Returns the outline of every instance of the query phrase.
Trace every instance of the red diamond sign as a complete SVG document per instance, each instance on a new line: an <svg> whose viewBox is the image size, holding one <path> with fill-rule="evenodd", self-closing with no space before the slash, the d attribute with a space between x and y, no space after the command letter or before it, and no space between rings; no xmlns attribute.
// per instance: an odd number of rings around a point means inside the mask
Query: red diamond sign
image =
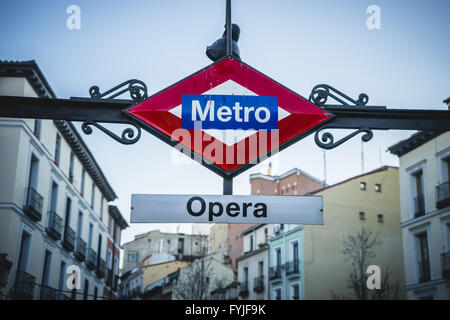
<svg viewBox="0 0 450 320"><path fill-rule="evenodd" d="M127 114L137 121L146 129L158 137L192 157L222 176L232 177L244 171L269 155L281 150L311 133L316 128L334 116L311 103L304 98L244 63L231 57L226 57L157 93L145 100L125 110Z"/></svg>

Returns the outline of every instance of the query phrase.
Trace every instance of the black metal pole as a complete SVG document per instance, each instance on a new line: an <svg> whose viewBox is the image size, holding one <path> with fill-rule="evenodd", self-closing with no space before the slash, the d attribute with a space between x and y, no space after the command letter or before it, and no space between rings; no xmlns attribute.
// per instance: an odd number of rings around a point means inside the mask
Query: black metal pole
<svg viewBox="0 0 450 320"><path fill-rule="evenodd" d="M224 177L223 180L223 195L232 195L233 191L233 178L229 177Z"/></svg>
<svg viewBox="0 0 450 320"><path fill-rule="evenodd" d="M226 44L227 56L233 55L232 54L232 34L231 15L231 0L227 0L226 3Z"/></svg>

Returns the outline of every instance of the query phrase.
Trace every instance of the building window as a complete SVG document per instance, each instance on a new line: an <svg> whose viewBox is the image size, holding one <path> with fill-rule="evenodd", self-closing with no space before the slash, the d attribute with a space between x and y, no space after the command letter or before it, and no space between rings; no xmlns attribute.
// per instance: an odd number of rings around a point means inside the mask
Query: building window
<svg viewBox="0 0 450 320"><path fill-rule="evenodd" d="M54 162L58 167L60 159L61 145L61 137L57 132L56 136L55 151L54 158Z"/></svg>
<svg viewBox="0 0 450 320"><path fill-rule="evenodd" d="M366 182L360 182L360 190L364 190L365 192L366 188Z"/></svg>
<svg viewBox="0 0 450 320"><path fill-rule="evenodd" d="M260 194L260 189L257 189L256 193L257 191L257 194Z"/></svg>
<svg viewBox="0 0 450 320"><path fill-rule="evenodd" d="M424 233L417 234L416 237L418 252L418 258L419 282L426 282L431 280L430 266L429 255L428 241L427 232L422 232Z"/></svg>
<svg viewBox="0 0 450 320"><path fill-rule="evenodd" d="M85 184L85 170L83 167L82 171L81 180L81 187L80 192L81 196L84 196Z"/></svg>
<svg viewBox="0 0 450 320"><path fill-rule="evenodd" d="M94 209L95 199L95 183L93 182L92 181L91 197L91 208Z"/></svg>
<svg viewBox="0 0 450 320"><path fill-rule="evenodd" d="M436 205L437 209L444 208L450 206L450 155L445 157L445 156L440 157L439 166L439 179L440 183L436 187ZM450 151L446 152L450 154Z"/></svg>
<svg viewBox="0 0 450 320"><path fill-rule="evenodd" d="M178 241L178 252L179 254L183 254L184 252L184 240L183 238L179 238Z"/></svg>
<svg viewBox="0 0 450 320"><path fill-rule="evenodd" d="M42 276L42 280L41 283L43 287L41 289L41 299L48 299L49 297L45 295L46 291L46 287L48 286L50 278L50 274L51 264L52 252L47 249L45 250L44 261Z"/></svg>
<svg viewBox="0 0 450 320"><path fill-rule="evenodd" d="M31 244L31 234L23 229L22 234L21 241L20 245L19 258L17 266L17 271L26 271L27 269L29 255Z"/></svg>
<svg viewBox="0 0 450 320"><path fill-rule="evenodd" d="M277 268L281 267L282 262L281 259L281 248L276 248L275 250L276 266Z"/></svg>
<svg viewBox="0 0 450 320"><path fill-rule="evenodd" d="M66 263L63 261L61 261L60 266L60 270L58 284L58 289L59 293L58 294L58 299L61 300L63 299L63 293L66 283L65 284L66 268Z"/></svg>
<svg viewBox="0 0 450 320"><path fill-rule="evenodd" d="M128 262L133 263L137 263L139 258L139 254L134 252L132 253L128 253L127 256Z"/></svg>
<svg viewBox="0 0 450 320"><path fill-rule="evenodd" d="M34 126L34 134L39 140L41 135L42 120L40 119L35 119Z"/></svg>
<svg viewBox="0 0 450 320"><path fill-rule="evenodd" d="M375 192L381 192L381 184L375 184Z"/></svg>
<svg viewBox="0 0 450 320"><path fill-rule="evenodd" d="M72 151L70 154L69 171L69 179L70 183L73 183L74 173L74 154Z"/></svg>
<svg viewBox="0 0 450 320"><path fill-rule="evenodd" d="M264 230L264 235L265 243L269 242L268 241L268 230L266 227Z"/></svg>
<svg viewBox="0 0 450 320"><path fill-rule="evenodd" d="M253 235L250 235L250 247L249 251L252 251L253 249L254 242Z"/></svg>
<svg viewBox="0 0 450 320"><path fill-rule="evenodd" d="M86 279L85 278L84 291L83 296L83 300L87 300L88 298L89 285L89 281Z"/></svg>
<svg viewBox="0 0 450 320"><path fill-rule="evenodd" d="M58 184L54 181L51 182L52 186L50 196L50 210L48 210L56 213L57 209L58 190Z"/></svg>
<svg viewBox="0 0 450 320"><path fill-rule="evenodd" d="M274 290L274 296L275 300L281 300L282 296L281 298L281 288L278 288Z"/></svg>
<svg viewBox="0 0 450 320"><path fill-rule="evenodd" d="M378 217L378 221L379 223L383 223L384 221L383 215L382 214L378 214L377 217Z"/></svg>
<svg viewBox="0 0 450 320"><path fill-rule="evenodd" d="M293 286L292 284L292 300L299 300L299 286L298 284L294 284Z"/></svg>
<svg viewBox="0 0 450 320"><path fill-rule="evenodd" d="M359 219L361 220L365 220L365 212L359 212Z"/></svg>
<svg viewBox="0 0 450 320"><path fill-rule="evenodd" d="M102 195L101 194L100 210L100 220L103 220L103 216L104 204L104 196Z"/></svg>
<svg viewBox="0 0 450 320"><path fill-rule="evenodd" d="M94 294L93 299L96 300L97 300L98 292L98 288L96 285L94 288Z"/></svg>
<svg viewBox="0 0 450 320"><path fill-rule="evenodd" d="M414 213L414 218L416 218L425 215L425 204L424 191L423 174L423 170L421 169L412 174L414 191L413 193Z"/></svg>

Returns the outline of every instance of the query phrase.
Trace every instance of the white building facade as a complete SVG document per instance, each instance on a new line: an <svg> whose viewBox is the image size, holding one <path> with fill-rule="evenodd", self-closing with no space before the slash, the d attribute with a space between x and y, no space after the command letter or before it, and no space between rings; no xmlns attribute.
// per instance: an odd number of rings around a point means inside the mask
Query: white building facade
<svg viewBox="0 0 450 320"><path fill-rule="evenodd" d="M399 157L400 167L401 226L402 230L406 289L407 299L450 299L450 195L449 188L450 166L450 132L441 133L431 132L418 132L409 138L394 145L388 149Z"/></svg>
<svg viewBox="0 0 450 320"><path fill-rule="evenodd" d="M94 299L111 298L111 294L104 296L106 291L112 292L105 282L109 212L108 202L117 198L113 190L87 147L70 122L58 120L12 119L0 118L0 254L3 262L9 266L8 270L3 269L1 276L4 280L0 286L0 291L4 299ZM36 97L56 97L34 61L26 62L0 62L0 95ZM78 289L72 290L67 280L72 270L79 270ZM119 216L121 229L127 226L126 222Z"/></svg>
<svg viewBox="0 0 450 320"><path fill-rule="evenodd" d="M269 240L273 235L273 229L274 225L270 224L260 224L251 227L243 232L243 255L237 258L238 266L238 280L239 284L238 291L240 300L265 300L269 299L269 277L268 273L269 269Z"/></svg>

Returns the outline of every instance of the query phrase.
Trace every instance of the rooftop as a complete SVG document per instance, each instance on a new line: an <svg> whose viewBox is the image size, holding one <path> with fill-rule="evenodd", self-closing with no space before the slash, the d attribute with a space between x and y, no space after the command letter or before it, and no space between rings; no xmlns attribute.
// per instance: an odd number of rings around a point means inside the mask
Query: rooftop
<svg viewBox="0 0 450 320"><path fill-rule="evenodd" d="M320 180L309 174L304 171L297 168L294 168L290 170L278 176L278 175L271 176L259 173L251 174L250 175L250 181L253 179L259 178L272 181L277 181L292 175L293 174L301 174L323 185L326 185L324 181Z"/></svg>
<svg viewBox="0 0 450 320"><path fill-rule="evenodd" d="M390 166L383 166L381 167L366 173L354 176L345 180L329 186L324 187L314 191L307 193L307 195L310 194L315 194L323 191L340 185L348 182L352 180L358 179L362 177L370 175L384 171L388 170L390 168L394 169L398 169L398 167Z"/></svg>
<svg viewBox="0 0 450 320"><path fill-rule="evenodd" d="M419 147L425 143L445 132L433 131L419 131L411 136L410 138L401 141L389 147L388 149L391 153L400 157Z"/></svg>

